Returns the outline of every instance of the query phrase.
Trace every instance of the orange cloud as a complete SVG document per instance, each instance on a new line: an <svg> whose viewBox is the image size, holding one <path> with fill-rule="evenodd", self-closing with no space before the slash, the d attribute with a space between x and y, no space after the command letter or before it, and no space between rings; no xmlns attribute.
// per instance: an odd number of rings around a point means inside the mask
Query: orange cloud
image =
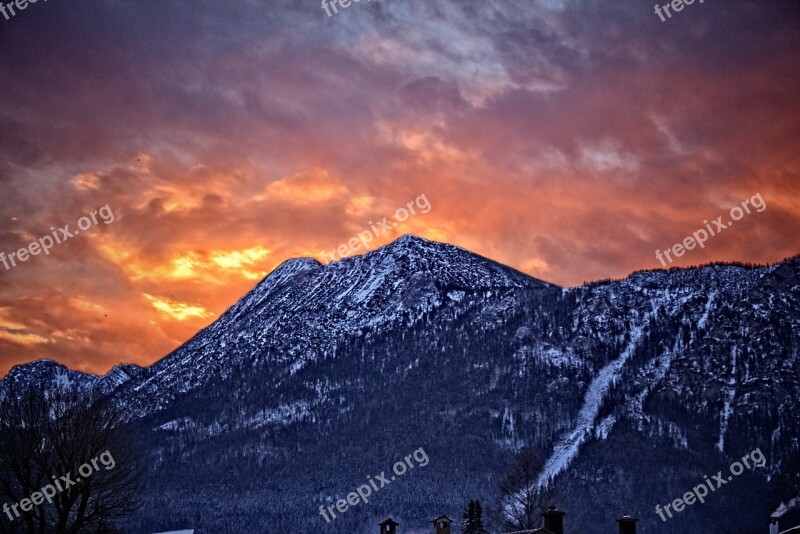
<svg viewBox="0 0 800 534"><path fill-rule="evenodd" d="M4 339L24 346L52 343L54 340L46 338L34 333L22 331L7 330L0 326L0 339Z"/></svg>
<svg viewBox="0 0 800 534"><path fill-rule="evenodd" d="M159 297L144 293L145 298L150 302L154 309L158 310L166 318L171 318L180 321L184 321L191 318L204 318L213 316L214 315L203 307L174 301L170 299Z"/></svg>
<svg viewBox="0 0 800 534"><path fill-rule="evenodd" d="M263 195L255 196L255 200L273 199L285 202L302 204L323 202L343 197L348 194L348 189L340 182L331 177L330 173L326 170L317 168L290 176L269 184L266 188Z"/></svg>

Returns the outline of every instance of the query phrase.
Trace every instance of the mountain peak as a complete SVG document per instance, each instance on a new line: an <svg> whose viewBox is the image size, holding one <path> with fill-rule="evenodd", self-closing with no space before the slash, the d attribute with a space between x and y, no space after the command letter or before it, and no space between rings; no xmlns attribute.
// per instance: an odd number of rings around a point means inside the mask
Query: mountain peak
<svg viewBox="0 0 800 534"><path fill-rule="evenodd" d="M405 234L394 241L374 251L361 256L366 262L379 264L387 263L397 276L402 276L403 271L427 272L443 286L457 285L474 289L503 286L512 287L551 285L512 268L458 246L426 239L412 234Z"/></svg>
<svg viewBox="0 0 800 534"><path fill-rule="evenodd" d="M67 372L68 368L62 364L46 358L36 360L13 366L8 375L10 377L25 375L49 373L57 371Z"/></svg>
<svg viewBox="0 0 800 534"><path fill-rule="evenodd" d="M275 274L279 273L284 275L293 274L314 270L323 266L324 265L317 260L310 257L300 257L287 259L276 267L271 274Z"/></svg>
<svg viewBox="0 0 800 534"><path fill-rule="evenodd" d="M3 390L8 387L16 387L23 390L33 387L72 386L81 388L90 387L98 380L98 376L69 369L64 365L49 359L41 359L14 366L0 384L0 398L4 394Z"/></svg>
<svg viewBox="0 0 800 534"><path fill-rule="evenodd" d="M438 244L437 242L429 240L413 234L405 234L400 237L394 241L388 244L387 247L392 247L409 246L425 244Z"/></svg>
<svg viewBox="0 0 800 534"><path fill-rule="evenodd" d="M273 288L296 277L296 276L322 269L324 265L315 259L310 257L299 257L285 260L266 276L261 281L256 287L254 291L264 290L269 288Z"/></svg>

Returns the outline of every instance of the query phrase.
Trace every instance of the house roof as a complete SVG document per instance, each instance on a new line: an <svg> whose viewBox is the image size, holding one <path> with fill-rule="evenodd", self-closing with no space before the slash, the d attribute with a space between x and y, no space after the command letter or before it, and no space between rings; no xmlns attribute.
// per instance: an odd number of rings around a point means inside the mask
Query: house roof
<svg viewBox="0 0 800 534"><path fill-rule="evenodd" d="M438 521L443 520L447 521L449 523L453 523L453 520L449 519L447 516L442 514L431 520L432 523L434 523Z"/></svg>
<svg viewBox="0 0 800 534"><path fill-rule="evenodd" d="M390 518L386 518L385 520L379 523L379 526L390 525L398 526L400 524Z"/></svg>

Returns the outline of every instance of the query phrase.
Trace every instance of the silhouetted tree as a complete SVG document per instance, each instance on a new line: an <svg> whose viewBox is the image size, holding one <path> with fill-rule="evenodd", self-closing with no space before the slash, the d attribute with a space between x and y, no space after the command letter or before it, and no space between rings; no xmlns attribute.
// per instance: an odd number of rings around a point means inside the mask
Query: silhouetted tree
<svg viewBox="0 0 800 534"><path fill-rule="evenodd" d="M487 531L483 523L482 516L483 511L479 500L469 500L469 501L464 510L461 529L462 534L487 534Z"/></svg>
<svg viewBox="0 0 800 534"><path fill-rule="evenodd" d="M131 442L118 410L92 396L63 388L47 391L31 388L20 392L9 386L4 398L0 399L0 504L3 512L0 516L0 532L13 532L71 534L79 532L112 532L114 521L132 514L137 508L136 502L141 474Z"/></svg>
<svg viewBox="0 0 800 534"><path fill-rule="evenodd" d="M536 528L542 526L543 522L541 515L548 505L552 504L556 494L554 486L548 483L542 486L537 485L538 476L543 466L540 456L532 450L524 449L519 454L513 468L498 482L498 504L496 512L497 520L504 528L511 530L523 530Z"/></svg>

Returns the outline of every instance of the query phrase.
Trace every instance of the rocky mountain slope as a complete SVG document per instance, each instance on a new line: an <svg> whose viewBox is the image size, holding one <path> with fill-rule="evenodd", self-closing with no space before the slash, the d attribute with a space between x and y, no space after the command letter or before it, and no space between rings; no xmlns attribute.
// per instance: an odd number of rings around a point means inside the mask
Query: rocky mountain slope
<svg viewBox="0 0 800 534"><path fill-rule="evenodd" d="M38 384L69 380L84 387L98 387L125 410L137 430L148 461L151 498L129 530L140 532L192 526L203 532L373 532L377 521L390 514L406 528L423 528L439 512L458 518L468 497L492 504L494 486L521 447L535 448L545 461L540 481L553 480L560 489L559 505L567 510L570 532L615 532L614 520L624 512L640 517L641 532L764 532L769 514L794 491L782 483L800 458L800 335L800 258L769 266L712 265L693 269L639 272L624 280L564 289L535 279L457 247L406 236L374 252L324 266L312 259L287 260L209 327L149 369L121 366L102 378L72 373L54 363L38 362L15 368L6 379ZM745 473L700 506L690 507L664 524L654 512L655 504L666 504L759 446L768 460L765 468ZM335 501L422 446L431 464L415 469L327 525L317 508Z"/></svg>

